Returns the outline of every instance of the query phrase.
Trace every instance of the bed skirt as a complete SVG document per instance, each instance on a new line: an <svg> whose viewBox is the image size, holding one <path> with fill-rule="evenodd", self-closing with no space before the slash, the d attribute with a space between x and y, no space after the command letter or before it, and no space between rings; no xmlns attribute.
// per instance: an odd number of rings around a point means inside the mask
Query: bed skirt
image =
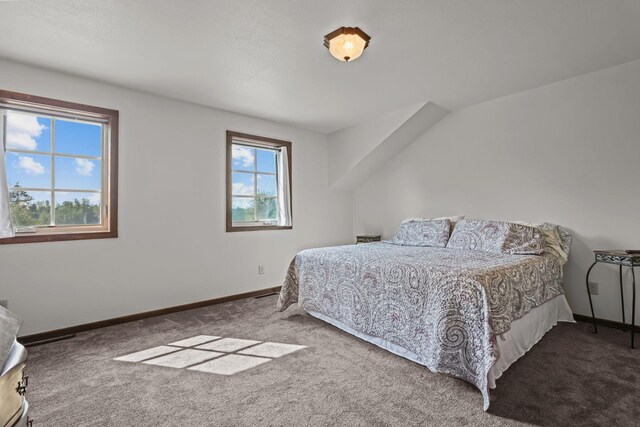
<svg viewBox="0 0 640 427"><path fill-rule="evenodd" d="M559 322L575 322L572 312L564 295L559 296L533 309L523 317L513 322L510 330L497 338L500 357L491 368L488 374L488 382L489 388L494 389L496 385L495 381L517 360L533 347L543 336ZM362 333L339 321L314 311L307 311L310 315L326 322L354 336L421 365L428 367L419 355L389 341Z"/></svg>

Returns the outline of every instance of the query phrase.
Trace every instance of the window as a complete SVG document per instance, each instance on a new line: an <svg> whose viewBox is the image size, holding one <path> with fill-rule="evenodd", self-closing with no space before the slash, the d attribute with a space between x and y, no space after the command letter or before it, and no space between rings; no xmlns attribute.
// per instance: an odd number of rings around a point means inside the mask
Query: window
<svg viewBox="0 0 640 427"><path fill-rule="evenodd" d="M283 229L292 229L291 204L291 142L227 131L227 232Z"/></svg>
<svg viewBox="0 0 640 427"><path fill-rule="evenodd" d="M0 239L0 243L13 243L117 237L117 156L118 112L106 109L0 90L0 135L5 152L5 161L12 221L16 232L16 237Z"/></svg>

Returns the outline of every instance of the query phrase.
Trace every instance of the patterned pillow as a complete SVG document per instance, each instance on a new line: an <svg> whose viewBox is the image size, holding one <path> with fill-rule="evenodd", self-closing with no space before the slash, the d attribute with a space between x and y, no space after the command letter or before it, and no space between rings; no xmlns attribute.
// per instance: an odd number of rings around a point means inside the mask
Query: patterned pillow
<svg viewBox="0 0 640 427"><path fill-rule="evenodd" d="M405 246L420 246L445 247L449 238L450 221L446 219L442 220L425 220L411 221L402 223L390 241L388 242Z"/></svg>
<svg viewBox="0 0 640 427"><path fill-rule="evenodd" d="M447 217L433 218L437 220L444 219L448 219L450 222L450 236L458 222L465 218L465 216L461 216L460 215L456 216L451 216Z"/></svg>
<svg viewBox="0 0 640 427"><path fill-rule="evenodd" d="M551 254L561 259L565 263L568 259L571 242L571 236L568 232L558 225L545 222L543 223L534 223L522 221L511 221L514 223L537 228L541 231L544 239L544 252Z"/></svg>
<svg viewBox="0 0 640 427"><path fill-rule="evenodd" d="M456 226L446 248L513 254L541 254L544 250L544 238L540 230L534 227L506 222L479 220L461 220Z"/></svg>
<svg viewBox="0 0 640 427"><path fill-rule="evenodd" d="M464 219L464 215L458 215L456 216L449 216L434 218L429 218L415 217L407 218L402 221L403 224L414 221L419 221L440 220L444 220L446 219L450 221L450 236L455 226L460 220Z"/></svg>

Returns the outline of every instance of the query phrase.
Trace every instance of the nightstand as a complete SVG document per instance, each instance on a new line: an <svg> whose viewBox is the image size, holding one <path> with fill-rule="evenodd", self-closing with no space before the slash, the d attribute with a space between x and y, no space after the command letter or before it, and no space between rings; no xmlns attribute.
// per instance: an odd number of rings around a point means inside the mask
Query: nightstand
<svg viewBox="0 0 640 427"><path fill-rule="evenodd" d="M589 299L595 333L597 333L597 327L591 295L589 291L589 275L594 266L598 263L604 263L618 265L619 269L620 290L622 306L622 323L626 326L623 288L622 267L628 267L631 271L633 288L632 289L632 311L631 315L632 319L631 326L631 347L635 348L634 340L635 330L636 293L635 276L634 267L640 266L640 253L628 253L624 250L594 250L595 260L589 269L586 276L586 283Z"/></svg>
<svg viewBox="0 0 640 427"><path fill-rule="evenodd" d="M356 244L360 243L364 243L377 242L381 241L381 235L360 235L356 236Z"/></svg>

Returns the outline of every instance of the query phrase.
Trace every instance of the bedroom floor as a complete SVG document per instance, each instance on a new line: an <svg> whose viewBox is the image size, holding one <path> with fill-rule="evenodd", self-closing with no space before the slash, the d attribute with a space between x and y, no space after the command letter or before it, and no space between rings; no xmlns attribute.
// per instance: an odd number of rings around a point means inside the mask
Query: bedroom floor
<svg viewBox="0 0 640 427"><path fill-rule="evenodd" d="M28 398L35 423L44 426L260 426L314 426L523 425L636 425L640 419L640 350L630 350L628 334L604 326L596 336L587 323L559 324L498 380L488 414L482 411L481 395L473 386L455 378L431 373L425 368L362 341L306 314L295 306L281 314L275 311L277 296L251 298L78 334L74 339L29 348L28 372L30 376ZM163 354L124 361L113 358L178 342ZM194 352L199 345L209 346L200 350L221 353L197 358ZM187 352L199 360L183 362ZM209 368L199 370L187 369L201 363ZM255 341L297 346L261 345ZM165 363L142 363L164 357ZM251 340L243 351L242 340ZM249 364L247 357L261 360ZM191 341L180 341L206 335Z"/></svg>

